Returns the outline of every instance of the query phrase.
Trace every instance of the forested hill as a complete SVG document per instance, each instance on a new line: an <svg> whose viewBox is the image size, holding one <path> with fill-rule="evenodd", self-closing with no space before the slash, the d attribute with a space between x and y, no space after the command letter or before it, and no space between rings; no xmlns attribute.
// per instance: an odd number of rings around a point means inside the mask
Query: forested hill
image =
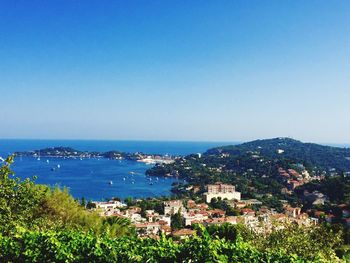
<svg viewBox="0 0 350 263"><path fill-rule="evenodd" d="M276 138L272 139L257 140L237 145L226 146L210 149L203 155L215 155L228 154L232 157L238 157L248 152L253 152L267 158L276 159L287 159L302 163L307 166L316 166L320 168L329 169L334 168L340 171L344 171L345 172L350 171L350 148L345 148L326 146L313 143L304 143L300 141L288 138Z"/></svg>

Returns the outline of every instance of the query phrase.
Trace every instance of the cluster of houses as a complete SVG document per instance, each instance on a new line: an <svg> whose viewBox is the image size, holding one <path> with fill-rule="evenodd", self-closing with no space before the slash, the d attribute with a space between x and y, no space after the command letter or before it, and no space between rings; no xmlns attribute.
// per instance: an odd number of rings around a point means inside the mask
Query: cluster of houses
<svg viewBox="0 0 350 263"><path fill-rule="evenodd" d="M287 193L292 191L297 187L302 185L310 181L310 177L309 173L305 170L302 174L298 173L295 169L290 169L286 170L280 167L278 169L279 176L280 181L282 181L286 186L287 187L282 189L282 193Z"/></svg>
<svg viewBox="0 0 350 263"><path fill-rule="evenodd" d="M190 235L194 235L194 230L190 227L196 224L202 224L205 226L227 224L243 224L256 233L266 233L284 225L285 223L294 222L300 225L310 226L317 223L317 218L311 218L306 214L301 212L301 208L295 208L285 205L284 209L284 213L277 213L275 210L263 207L258 211L252 210L249 206L262 203L255 199L245 200L241 200L241 194L235 190L235 186L226 184L217 183L215 184L206 186L207 192L203 195L206 202L196 202L193 200L172 200L163 202L164 212L160 214L153 210L147 210L142 212L140 207L135 206L129 207L121 202L117 201L103 202L94 202L97 210L104 216L115 216L127 218L134 224L139 236L155 236L161 233L181 238ZM212 198L219 198L227 200L228 204L236 208L241 214L237 216L228 216L224 210L218 209L212 209L208 204ZM182 221L183 228L178 230L172 229L171 225L172 216L176 214L179 215Z"/></svg>
<svg viewBox="0 0 350 263"><path fill-rule="evenodd" d="M281 189L281 194L291 194L295 189L297 187L316 179L319 180L323 179L321 178L317 177L310 177L309 173L305 169L301 174L296 171L297 170L291 169L286 170L280 167L279 166L278 171L280 177L280 181L281 181L287 186ZM304 201L313 205L324 205L324 204L328 199L328 197L322 193L318 191L308 192L306 189L303 194L303 197Z"/></svg>
<svg viewBox="0 0 350 263"><path fill-rule="evenodd" d="M312 212L314 217L320 220L327 221L325 222L332 223L343 223L348 227L350 227L350 205L348 204L341 204L337 206L337 209L333 209L327 212L325 211L315 210L317 211Z"/></svg>

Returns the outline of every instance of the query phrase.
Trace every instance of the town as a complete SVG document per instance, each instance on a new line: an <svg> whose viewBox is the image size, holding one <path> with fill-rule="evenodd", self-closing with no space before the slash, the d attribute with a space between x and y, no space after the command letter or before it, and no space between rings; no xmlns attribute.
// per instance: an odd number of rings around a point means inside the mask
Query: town
<svg viewBox="0 0 350 263"><path fill-rule="evenodd" d="M142 237L157 237L160 233L181 239L187 236L191 236L196 232L192 227L196 224L201 224L205 226L228 224L242 224L255 233L265 235L274 230L283 228L288 224L293 223L307 227L318 224L321 218L327 221L331 221L331 217L324 217L316 213L314 217L310 216L308 213L302 212L300 207L292 207L286 203L283 207L283 212L279 213L274 209L262 206L261 202L255 199L241 199L241 193L236 190L234 185L218 183L206 185L206 191L203 195L201 200L182 199L162 201L162 211L156 211L153 209L143 209L138 204L143 200L135 200L135 204L130 206L120 201L114 200L106 202L92 202L90 208L99 212L101 216L128 218L135 227L138 235ZM237 215L230 215L224 209L213 208L212 204L219 200L224 200L230 207L236 211ZM345 208L343 210L344 217L350 217L350 211ZM251 206L260 206L259 210L253 210Z"/></svg>

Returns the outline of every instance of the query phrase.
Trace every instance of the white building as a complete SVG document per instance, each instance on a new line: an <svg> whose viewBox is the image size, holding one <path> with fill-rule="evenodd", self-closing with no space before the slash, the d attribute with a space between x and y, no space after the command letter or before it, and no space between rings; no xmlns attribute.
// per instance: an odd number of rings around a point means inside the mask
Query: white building
<svg viewBox="0 0 350 263"><path fill-rule="evenodd" d="M216 184L207 185L207 191L204 195L206 196L206 202L209 203L211 202L212 198L218 198L230 200L241 200L241 193L236 191L235 190L235 186L227 184L216 183Z"/></svg>
<svg viewBox="0 0 350 263"><path fill-rule="evenodd" d="M164 204L164 214L167 215L172 215L178 213L180 211L184 212L184 208L181 200L172 200L170 201L165 201Z"/></svg>
<svg viewBox="0 0 350 263"><path fill-rule="evenodd" d="M106 211L107 210L118 208L126 207L127 205L122 203L119 201L110 201L106 202L93 202L96 206L97 209L101 209Z"/></svg>

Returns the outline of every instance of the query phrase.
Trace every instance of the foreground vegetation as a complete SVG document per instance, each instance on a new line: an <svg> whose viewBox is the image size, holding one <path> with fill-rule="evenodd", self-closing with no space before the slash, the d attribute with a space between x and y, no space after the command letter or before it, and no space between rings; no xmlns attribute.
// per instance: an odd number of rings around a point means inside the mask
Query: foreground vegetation
<svg viewBox="0 0 350 263"><path fill-rule="evenodd" d="M77 201L72 198L67 191L35 184L32 180L28 179L24 181L14 177L10 169L14 157L9 157L0 169L0 262L335 262L349 259L344 242L344 233L342 228L323 226L311 228L304 228L294 225L278 230L267 236L260 236L253 233L243 226L237 225L212 226L207 228L199 225L195 226L197 232L195 236L179 241L161 235L157 238L138 238L129 220L112 217L104 218L93 212L87 210Z"/></svg>

